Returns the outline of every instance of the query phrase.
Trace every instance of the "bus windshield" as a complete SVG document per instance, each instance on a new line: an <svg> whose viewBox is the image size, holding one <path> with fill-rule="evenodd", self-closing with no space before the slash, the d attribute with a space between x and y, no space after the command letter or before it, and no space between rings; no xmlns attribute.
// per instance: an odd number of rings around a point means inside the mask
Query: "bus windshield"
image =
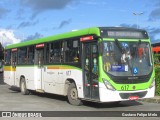
<svg viewBox="0 0 160 120"><path fill-rule="evenodd" d="M105 72L106 72L111 75L116 76L140 76L147 75L151 73L153 64L152 65L152 60L151 55L150 46L148 42L123 42L117 41L119 42L114 41L111 41L107 42L103 42L103 64Z"/></svg>

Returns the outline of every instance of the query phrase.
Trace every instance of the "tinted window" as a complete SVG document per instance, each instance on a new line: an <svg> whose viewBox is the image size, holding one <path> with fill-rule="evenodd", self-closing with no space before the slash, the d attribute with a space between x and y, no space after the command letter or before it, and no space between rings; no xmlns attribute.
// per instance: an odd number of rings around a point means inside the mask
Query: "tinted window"
<svg viewBox="0 0 160 120"><path fill-rule="evenodd" d="M5 53L5 63L6 65L10 65L11 63L11 50L6 50Z"/></svg>
<svg viewBox="0 0 160 120"><path fill-rule="evenodd" d="M34 64L34 46L30 46L29 48L28 46L28 64Z"/></svg>
<svg viewBox="0 0 160 120"><path fill-rule="evenodd" d="M66 63L75 63L79 62L79 54L80 46L79 48L80 44L78 40L68 40L64 42L64 58Z"/></svg>
<svg viewBox="0 0 160 120"><path fill-rule="evenodd" d="M49 52L49 56L48 54L49 59L49 63L60 63L62 59L62 51L61 53L62 49L62 42L60 41L58 42L49 43L51 44L48 46Z"/></svg>
<svg viewBox="0 0 160 120"><path fill-rule="evenodd" d="M27 62L27 48L19 48L18 51L18 64L26 64Z"/></svg>

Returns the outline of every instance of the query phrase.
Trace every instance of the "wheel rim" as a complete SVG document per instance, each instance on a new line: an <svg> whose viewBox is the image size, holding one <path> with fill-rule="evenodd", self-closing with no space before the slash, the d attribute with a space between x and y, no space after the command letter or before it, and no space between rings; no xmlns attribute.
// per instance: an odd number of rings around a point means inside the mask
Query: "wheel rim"
<svg viewBox="0 0 160 120"><path fill-rule="evenodd" d="M71 89L70 95L73 100L76 100L78 95L77 96L77 92L76 88L72 88L74 89Z"/></svg>

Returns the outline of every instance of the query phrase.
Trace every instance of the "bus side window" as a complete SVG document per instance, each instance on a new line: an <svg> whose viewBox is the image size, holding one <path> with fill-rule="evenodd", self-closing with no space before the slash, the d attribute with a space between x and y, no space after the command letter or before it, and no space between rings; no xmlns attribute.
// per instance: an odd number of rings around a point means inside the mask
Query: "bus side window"
<svg viewBox="0 0 160 120"><path fill-rule="evenodd" d="M49 58L49 62L52 63L57 63L61 62L62 58L61 52L62 48L62 42L60 41L58 42L56 42L50 43Z"/></svg>
<svg viewBox="0 0 160 120"><path fill-rule="evenodd" d="M54 61L54 43L50 43L49 54L49 63L53 63Z"/></svg>
<svg viewBox="0 0 160 120"><path fill-rule="evenodd" d="M34 62L34 46L30 46L29 48L28 46L28 64L33 64Z"/></svg>
<svg viewBox="0 0 160 120"><path fill-rule="evenodd" d="M67 40L69 41L65 41L64 50L64 58L66 63L75 63L79 62L79 48L80 44L79 46L80 42L79 44L78 40Z"/></svg>
<svg viewBox="0 0 160 120"><path fill-rule="evenodd" d="M18 53L18 64L26 64L27 62L27 48L25 47L23 48L19 48Z"/></svg>
<svg viewBox="0 0 160 120"><path fill-rule="evenodd" d="M46 44L47 48L46 46L46 53L45 51L46 55L46 63L50 63L50 50L49 52L50 44L48 43Z"/></svg>
<svg viewBox="0 0 160 120"><path fill-rule="evenodd" d="M74 40L76 41L73 41L73 49L74 53L73 60L75 62L79 62L79 58L80 46L80 42L78 40Z"/></svg>
<svg viewBox="0 0 160 120"><path fill-rule="evenodd" d="M5 63L6 65L10 65L11 63L11 50L6 50L5 53Z"/></svg>

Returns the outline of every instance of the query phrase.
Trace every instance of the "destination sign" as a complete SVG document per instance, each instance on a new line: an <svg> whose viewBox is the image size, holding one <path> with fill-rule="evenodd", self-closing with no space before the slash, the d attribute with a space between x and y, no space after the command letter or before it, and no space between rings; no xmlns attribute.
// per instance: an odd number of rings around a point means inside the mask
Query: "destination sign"
<svg viewBox="0 0 160 120"><path fill-rule="evenodd" d="M114 29L115 30L109 29L107 30L106 28L105 30L101 30L101 37L106 38L110 38L125 39L148 39L149 38L147 32L142 30L132 30L128 29L124 30Z"/></svg>
<svg viewBox="0 0 160 120"><path fill-rule="evenodd" d="M142 36L143 36L141 32L136 32L122 31L108 31L107 33L109 37L131 37L138 38L142 38Z"/></svg>

